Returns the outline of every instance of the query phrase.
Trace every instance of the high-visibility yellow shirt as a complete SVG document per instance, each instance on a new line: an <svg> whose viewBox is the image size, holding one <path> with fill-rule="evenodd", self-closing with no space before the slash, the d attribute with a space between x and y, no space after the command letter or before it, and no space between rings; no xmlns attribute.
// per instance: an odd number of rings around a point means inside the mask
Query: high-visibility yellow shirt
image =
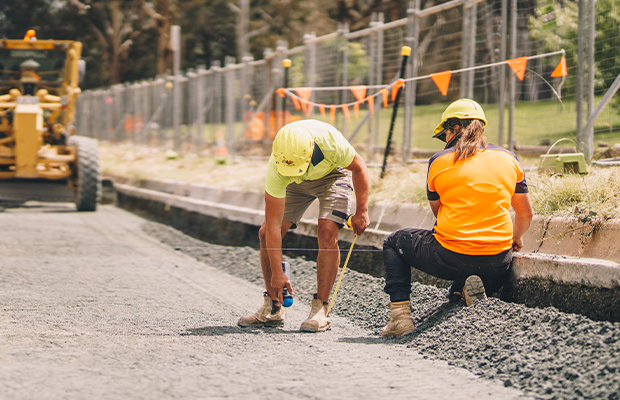
<svg viewBox="0 0 620 400"><path fill-rule="evenodd" d="M269 158L266 176L266 192L276 198L282 198L286 197L286 188L291 182L300 183L304 181L321 179L326 176L338 167L346 168L352 163L356 153L355 149L338 130L331 125L317 120L310 119L294 122L294 124L300 124L310 131L315 143L315 147L309 167L305 174L293 177L283 176L278 173L273 155Z"/></svg>
<svg viewBox="0 0 620 400"><path fill-rule="evenodd" d="M432 200L440 200L441 205L438 212L434 236L444 248L461 254L474 255L494 255L510 249L512 245L513 226L509 210L513 193L527 193L528 189L523 170L515 155L501 147L489 144L487 148L464 160L454 162L455 156L454 148L449 148L437 153L430 159L427 180L427 199Z"/></svg>

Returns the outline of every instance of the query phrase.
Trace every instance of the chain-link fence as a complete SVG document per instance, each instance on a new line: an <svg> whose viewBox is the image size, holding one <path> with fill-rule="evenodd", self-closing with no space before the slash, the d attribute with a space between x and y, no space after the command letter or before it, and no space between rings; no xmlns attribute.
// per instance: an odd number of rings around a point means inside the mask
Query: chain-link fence
<svg viewBox="0 0 620 400"><path fill-rule="evenodd" d="M114 142L132 142L189 153L263 156L269 153L272 138L283 123L310 117L332 122L372 164L383 152L392 114L392 104L384 107L379 97L373 109L365 103L347 117L342 108L332 114L330 105L350 104L356 100L350 87L367 87L367 95L377 94L382 86L389 86L399 76L402 46L410 46L413 51L408 63L405 90L394 131L394 150L404 159L423 157L441 148L441 143L430 137L446 105L460 97L473 98L483 105L489 123L485 131L490 141L514 149L566 139L576 147L587 142L583 128L594 107L619 73L620 19L613 0L601 0L595 4L594 18L584 18L575 2L564 3L506 0L454 0L420 10L420 0L410 3L407 18L386 23L382 14L373 15L369 28L350 33L347 25L341 25L337 32L323 36L306 35L303 46L290 49L281 41L275 50L266 50L262 61L245 57L241 64L228 57L223 66L218 63L185 74L84 92L79 99L76 111L76 131L80 134ZM620 116L613 103L599 117L593 131L596 141L619 142ZM297 99L278 96L277 89L284 86L291 88L310 88L308 100L298 109ZM452 70L443 94L431 75ZM509 67L505 61L528 57L521 71ZM566 60L567 76L550 77L561 66L562 54ZM291 59L291 68L283 68L284 59Z"/></svg>

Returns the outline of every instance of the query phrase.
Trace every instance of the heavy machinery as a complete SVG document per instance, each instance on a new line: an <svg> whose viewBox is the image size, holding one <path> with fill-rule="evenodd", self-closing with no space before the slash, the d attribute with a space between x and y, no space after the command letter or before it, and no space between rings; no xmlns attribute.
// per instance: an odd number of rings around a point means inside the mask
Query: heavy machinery
<svg viewBox="0 0 620 400"><path fill-rule="evenodd" d="M61 200L69 192L79 211L95 211L100 197L101 189L99 173L97 140L85 137L74 135L74 112L76 100L80 93L79 82L85 67L80 59L82 46L81 42L64 40L36 40L34 31L29 31L23 40L0 39L0 187L0 198L23 200ZM51 181L63 184L62 195L57 196L58 190L50 189L54 185L44 184Z"/></svg>

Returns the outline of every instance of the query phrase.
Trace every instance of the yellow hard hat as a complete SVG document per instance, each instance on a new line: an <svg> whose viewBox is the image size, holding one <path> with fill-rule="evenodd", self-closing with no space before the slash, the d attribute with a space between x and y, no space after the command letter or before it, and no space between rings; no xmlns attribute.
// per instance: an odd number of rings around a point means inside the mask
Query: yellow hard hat
<svg viewBox="0 0 620 400"><path fill-rule="evenodd" d="M434 138L439 138L445 141L445 132L444 123L451 118L464 119L477 119L483 122L483 127L487 125L487 121L483 109L476 101L466 98L462 98L451 103L446 109L442 115L442 122L435 128L434 133L435 133Z"/></svg>
<svg viewBox="0 0 620 400"><path fill-rule="evenodd" d="M313 154L314 146L314 140L309 130L297 123L292 123L281 128L274 139L272 150L278 172L283 176L300 176L306 173Z"/></svg>

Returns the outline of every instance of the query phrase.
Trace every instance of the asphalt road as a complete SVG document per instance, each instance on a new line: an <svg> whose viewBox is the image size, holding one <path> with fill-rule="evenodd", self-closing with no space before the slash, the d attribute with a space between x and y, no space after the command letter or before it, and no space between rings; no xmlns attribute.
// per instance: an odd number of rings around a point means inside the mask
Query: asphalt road
<svg viewBox="0 0 620 400"><path fill-rule="evenodd" d="M0 399L217 399L221 398L292 399L302 398L363 399L378 398L503 399L524 398L523 393L496 380L482 379L462 368L450 366L446 362L429 360L405 344L381 339L374 330L365 329L342 317L334 316L332 331L318 334L299 333L298 328L310 309L301 300L287 311L287 321L283 329L243 329L236 326L237 317L253 312L260 304L262 289L259 285L228 274L163 243L151 233L157 230L157 225L110 205L102 206L94 213L76 213L73 205L29 202L15 208L0 202L0 224L2 228L0 273Z"/></svg>

